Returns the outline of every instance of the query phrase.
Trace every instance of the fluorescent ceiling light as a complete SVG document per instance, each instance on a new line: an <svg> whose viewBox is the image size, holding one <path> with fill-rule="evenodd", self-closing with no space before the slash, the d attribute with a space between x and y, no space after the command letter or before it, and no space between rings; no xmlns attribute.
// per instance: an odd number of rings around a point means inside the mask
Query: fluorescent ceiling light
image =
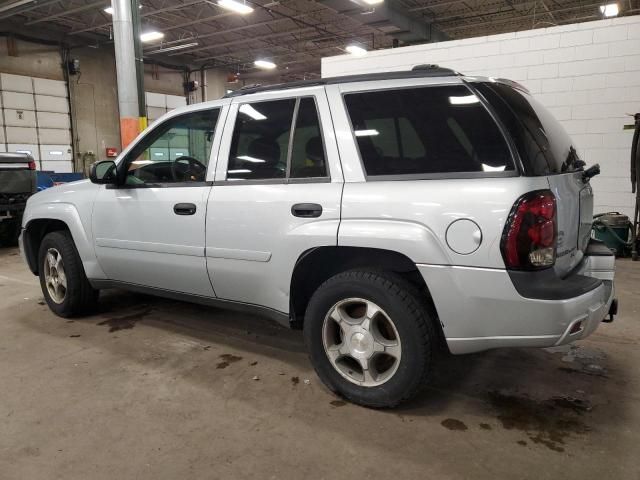
<svg viewBox="0 0 640 480"><path fill-rule="evenodd" d="M240 160L246 161L254 163L265 163L265 160L249 156L245 155L244 155L236 157Z"/></svg>
<svg viewBox="0 0 640 480"><path fill-rule="evenodd" d="M254 107L249 104L244 104L239 107L239 112L244 114L250 117L255 120L265 120L267 117L259 112Z"/></svg>
<svg viewBox="0 0 640 480"><path fill-rule="evenodd" d="M188 43L179 45L164 47L153 51L147 52L145 53L149 54L155 54L162 53L179 50L196 46L200 45L199 44L198 42L190 42L192 43Z"/></svg>
<svg viewBox="0 0 640 480"><path fill-rule="evenodd" d="M612 3L610 4L602 5L599 7L602 14L606 17L614 17L618 15L619 13L619 5L616 3Z"/></svg>
<svg viewBox="0 0 640 480"><path fill-rule="evenodd" d="M455 105L465 105L478 103L479 101L478 97L475 95L469 95L465 96L450 96L449 99L450 104Z"/></svg>
<svg viewBox="0 0 640 480"><path fill-rule="evenodd" d="M384 2L384 0L361 0L365 3L369 5L376 5Z"/></svg>
<svg viewBox="0 0 640 480"><path fill-rule="evenodd" d="M259 68L266 69L274 69L276 66L276 64L270 61L266 60L256 60L255 62L254 60L254 65Z"/></svg>
<svg viewBox="0 0 640 480"><path fill-rule="evenodd" d="M110 6L103 9L104 12L110 15L113 15L114 11L113 7ZM141 9L142 7L142 5L138 5L140 6L137 8Z"/></svg>
<svg viewBox="0 0 640 480"><path fill-rule="evenodd" d="M374 129L368 129L364 130L357 130L354 132L356 137L371 136L375 136L379 135L379 131L378 131Z"/></svg>
<svg viewBox="0 0 640 480"><path fill-rule="evenodd" d="M140 40L143 42L149 42L157 40L164 38L164 33L157 31L151 31L140 34Z"/></svg>
<svg viewBox="0 0 640 480"><path fill-rule="evenodd" d="M218 0L217 3L220 7L230 10L243 15L250 13L255 9L245 3L242 3L235 0Z"/></svg>
<svg viewBox="0 0 640 480"><path fill-rule="evenodd" d="M367 51L363 48L357 45L348 45L345 49L346 51L352 55L357 56L361 56L366 55Z"/></svg>

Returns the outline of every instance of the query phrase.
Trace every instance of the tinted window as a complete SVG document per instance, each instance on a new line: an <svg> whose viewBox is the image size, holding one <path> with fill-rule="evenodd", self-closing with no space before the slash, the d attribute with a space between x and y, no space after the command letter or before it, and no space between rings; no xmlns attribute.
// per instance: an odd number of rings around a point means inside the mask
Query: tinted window
<svg viewBox="0 0 640 480"><path fill-rule="evenodd" d="M366 173L370 176L467 172L498 172L514 169L509 150L504 138L494 121L479 100L467 87L461 86L418 88L347 94L345 100Z"/></svg>
<svg viewBox="0 0 640 480"><path fill-rule="evenodd" d="M317 110L314 99L308 97L297 100L291 99L243 104L239 108L233 134L227 173L227 180L248 180L326 177L327 173L325 154ZM295 123L293 135L290 128ZM296 101L300 102L296 110Z"/></svg>
<svg viewBox="0 0 640 480"><path fill-rule="evenodd" d="M545 175L573 171L580 165L579 158L570 138L560 123L532 96L502 83L478 83L478 88L489 101L506 127L516 144L527 175Z"/></svg>
<svg viewBox="0 0 640 480"><path fill-rule="evenodd" d="M326 177L327 173L326 159L317 110L315 102L312 98L302 98L300 101L297 115L292 147L290 177L295 178Z"/></svg>
<svg viewBox="0 0 640 480"><path fill-rule="evenodd" d="M166 121L152 130L128 155L126 177L125 181L127 185L185 182L201 182L205 180L216 125L219 115L219 109L215 109L189 113L175 117Z"/></svg>
<svg viewBox="0 0 640 480"><path fill-rule="evenodd" d="M291 99L262 102L240 105L235 124L229 158L227 174L227 179L271 179L286 178L288 146L296 99Z"/></svg>

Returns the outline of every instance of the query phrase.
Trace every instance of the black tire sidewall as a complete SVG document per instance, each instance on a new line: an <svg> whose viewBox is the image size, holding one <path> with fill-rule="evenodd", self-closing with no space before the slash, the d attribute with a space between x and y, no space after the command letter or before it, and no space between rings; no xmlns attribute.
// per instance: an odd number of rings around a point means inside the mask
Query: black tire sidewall
<svg viewBox="0 0 640 480"><path fill-rule="evenodd" d="M431 362L432 338L425 338L426 331L420 327L420 321L429 321L428 318L416 318L426 315L425 311L400 283L375 273L359 272L347 272L347 274L340 274L327 282L318 289L311 299L305 316L304 331L305 342L312 362L319 376L329 389L356 403L373 407L390 407L399 403L419 389ZM344 378L333 366L325 353L322 338L322 327L326 316L335 303L348 298L360 298L372 301L384 310L394 323L400 337L402 352L400 363L397 370L391 378L380 386L372 387L363 387L355 384Z"/></svg>
<svg viewBox="0 0 640 480"><path fill-rule="evenodd" d="M79 272L77 267L81 267L81 261L73 243L72 239L68 233L63 231L56 231L48 234L44 237L41 243L38 256L38 266L40 283L44 298L51 310L56 314L63 317L68 317L77 313L77 305L81 287L80 283L84 280L84 272L81 268ZM45 284L44 271L44 263L45 257L49 248L55 248L62 256L65 274L67 281L67 289L64 301L60 304L52 300Z"/></svg>

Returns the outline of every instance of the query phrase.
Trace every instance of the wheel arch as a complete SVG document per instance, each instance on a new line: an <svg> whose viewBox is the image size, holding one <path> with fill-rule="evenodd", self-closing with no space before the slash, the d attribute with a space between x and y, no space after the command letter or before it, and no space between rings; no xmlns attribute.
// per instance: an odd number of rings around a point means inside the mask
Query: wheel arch
<svg viewBox="0 0 640 480"><path fill-rule="evenodd" d="M92 243L92 237L85 227L86 222L90 225L90 219L83 223L75 205L68 203L57 202L38 204L26 210L23 220L23 229L22 233L25 257L32 273L38 274L37 256L41 242L46 234L53 231L66 230L70 233L82 262L88 278L104 279L105 276L97 261Z"/></svg>
<svg viewBox="0 0 640 480"><path fill-rule="evenodd" d="M49 233L55 231L60 231L64 230L69 231L68 225L63 221L57 219L47 218L37 218L29 221L24 228L23 235L24 255L30 271L35 275L39 275L38 254L42 240Z"/></svg>
<svg viewBox="0 0 640 480"><path fill-rule="evenodd" d="M348 270L361 269L388 271L398 274L415 288L425 302L426 306L433 318L437 319L437 311L428 287L414 262L407 256L396 251L376 248L340 246L324 246L307 250L301 254L296 263L291 277L290 294L290 315L293 328L301 328L307 306L312 295L323 282L335 275ZM440 322L436 320L436 329L443 338Z"/></svg>

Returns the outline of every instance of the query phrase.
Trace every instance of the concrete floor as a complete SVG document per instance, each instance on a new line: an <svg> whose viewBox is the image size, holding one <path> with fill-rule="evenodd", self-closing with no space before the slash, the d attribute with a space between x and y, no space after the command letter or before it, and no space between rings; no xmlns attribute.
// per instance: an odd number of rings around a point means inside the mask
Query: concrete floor
<svg viewBox="0 0 640 480"><path fill-rule="evenodd" d="M555 479L640 479L640 263L618 262L617 285L622 311L614 324L603 324L595 335L577 345L550 350L514 349L446 359L438 376L419 398L393 411L375 411L347 404L331 395L317 379L305 355L300 332L286 330L262 318L116 291L103 294L99 315L69 321L54 316L44 304L37 280L26 270L15 249L0 250L0 479L63 479L306 478Z"/></svg>

